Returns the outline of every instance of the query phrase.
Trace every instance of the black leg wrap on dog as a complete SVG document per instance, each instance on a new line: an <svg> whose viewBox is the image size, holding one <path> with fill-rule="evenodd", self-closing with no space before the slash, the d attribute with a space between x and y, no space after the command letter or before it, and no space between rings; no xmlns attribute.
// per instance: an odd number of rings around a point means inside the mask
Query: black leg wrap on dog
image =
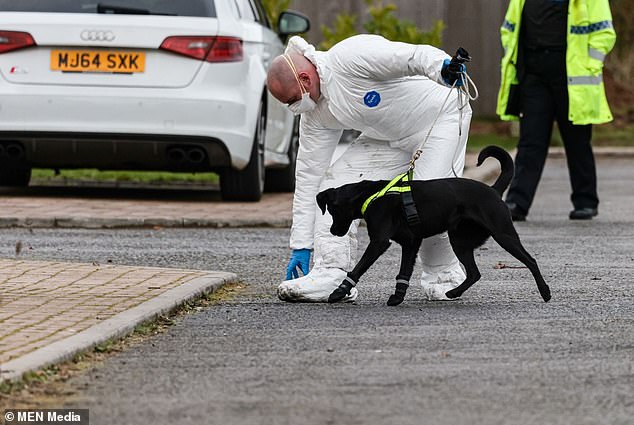
<svg viewBox="0 0 634 425"><path fill-rule="evenodd" d="M389 297L387 304L389 306L394 306L398 305L403 302L406 293L409 286L409 282L405 280L401 279L397 279L395 293Z"/></svg>
<svg viewBox="0 0 634 425"><path fill-rule="evenodd" d="M355 286L353 280L348 277L330 294L328 300L329 303L334 303L340 301L344 298L351 293L351 289Z"/></svg>
<svg viewBox="0 0 634 425"><path fill-rule="evenodd" d="M409 286L409 282L405 281L399 280L396 284L395 294L402 294L404 295L407 291Z"/></svg>

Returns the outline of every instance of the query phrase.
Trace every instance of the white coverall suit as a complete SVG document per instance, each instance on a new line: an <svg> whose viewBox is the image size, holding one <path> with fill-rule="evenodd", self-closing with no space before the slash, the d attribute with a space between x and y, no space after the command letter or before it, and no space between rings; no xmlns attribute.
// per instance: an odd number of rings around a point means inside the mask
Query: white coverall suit
<svg viewBox="0 0 634 425"><path fill-rule="evenodd" d="M406 172L412 155L424 140L435 118L439 115L415 165L414 178L422 180L453 177L452 168L460 176L464 167L464 157L472 110L468 104L462 109L462 118L458 106L458 93L445 85L441 75L443 61L450 58L445 52L430 46L392 42L375 35L358 35L340 42L326 52L317 51L300 37L292 37L286 50L301 53L315 65L320 79L321 95L314 110L301 115L299 149L297 158L296 177L290 245L291 249L314 248L314 266L308 275L283 282L278 286L278 295L281 300L324 302L356 264L358 221L354 222L346 236L338 237L328 232L333 221L329 214L322 215L316 203L316 195L325 189L363 180L390 180L398 174ZM421 255L423 272L421 284L428 299L446 299L445 292L463 282L464 274L445 234L423 240ZM331 161L343 129L358 129L362 133L332 165ZM346 301L354 300L358 294L354 287Z"/></svg>

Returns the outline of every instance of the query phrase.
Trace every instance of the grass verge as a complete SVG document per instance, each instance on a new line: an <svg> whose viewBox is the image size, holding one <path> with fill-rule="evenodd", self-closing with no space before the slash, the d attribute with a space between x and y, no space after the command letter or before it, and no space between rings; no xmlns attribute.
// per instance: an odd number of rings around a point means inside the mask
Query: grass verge
<svg viewBox="0 0 634 425"><path fill-rule="evenodd" d="M489 145L496 145L504 148L509 151L516 148L519 136L512 135L511 124L481 120L478 120L473 123L468 142L467 149L473 152L478 152L483 148ZM634 125L622 126L618 126L611 124L593 126L593 137L592 142L593 146L630 147L634 147ZM557 127L555 125L552 136L551 146L556 147L562 147L563 143Z"/></svg>
<svg viewBox="0 0 634 425"><path fill-rule="evenodd" d="M103 182L128 182L152 184L159 184L192 183L208 185L217 184L219 180L218 174L212 173L187 173L165 172L133 171L102 171L95 169L66 169L60 170L58 175L53 169L33 169L32 176L32 180L61 183L86 182L96 181Z"/></svg>

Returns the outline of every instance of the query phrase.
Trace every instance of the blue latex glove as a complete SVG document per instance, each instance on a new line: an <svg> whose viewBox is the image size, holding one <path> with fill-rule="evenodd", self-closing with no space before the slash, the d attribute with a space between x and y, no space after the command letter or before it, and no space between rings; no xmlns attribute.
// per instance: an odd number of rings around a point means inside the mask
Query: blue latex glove
<svg viewBox="0 0 634 425"><path fill-rule="evenodd" d="M289 263L287 267L286 280L295 279L299 277L299 273L297 269L298 267L304 275L308 274L311 255L312 250L308 249L293 249L291 257Z"/></svg>

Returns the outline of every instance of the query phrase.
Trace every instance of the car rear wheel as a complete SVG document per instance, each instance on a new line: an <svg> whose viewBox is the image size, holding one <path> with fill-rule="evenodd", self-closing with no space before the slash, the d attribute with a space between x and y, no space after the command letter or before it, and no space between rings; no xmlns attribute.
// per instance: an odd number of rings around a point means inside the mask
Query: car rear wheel
<svg viewBox="0 0 634 425"><path fill-rule="evenodd" d="M270 192L293 192L295 189L295 178L296 162L299 145L299 117L296 117L294 122L292 135L288 150L289 165L283 168L272 168L266 170L265 191Z"/></svg>
<svg viewBox="0 0 634 425"><path fill-rule="evenodd" d="M222 199L226 201L237 201L256 202L261 199L264 188L265 175L264 160L264 144L266 128L266 114L263 102L260 103L258 117L250 159L249 163L245 169L241 170L228 169L220 173L220 182Z"/></svg>

